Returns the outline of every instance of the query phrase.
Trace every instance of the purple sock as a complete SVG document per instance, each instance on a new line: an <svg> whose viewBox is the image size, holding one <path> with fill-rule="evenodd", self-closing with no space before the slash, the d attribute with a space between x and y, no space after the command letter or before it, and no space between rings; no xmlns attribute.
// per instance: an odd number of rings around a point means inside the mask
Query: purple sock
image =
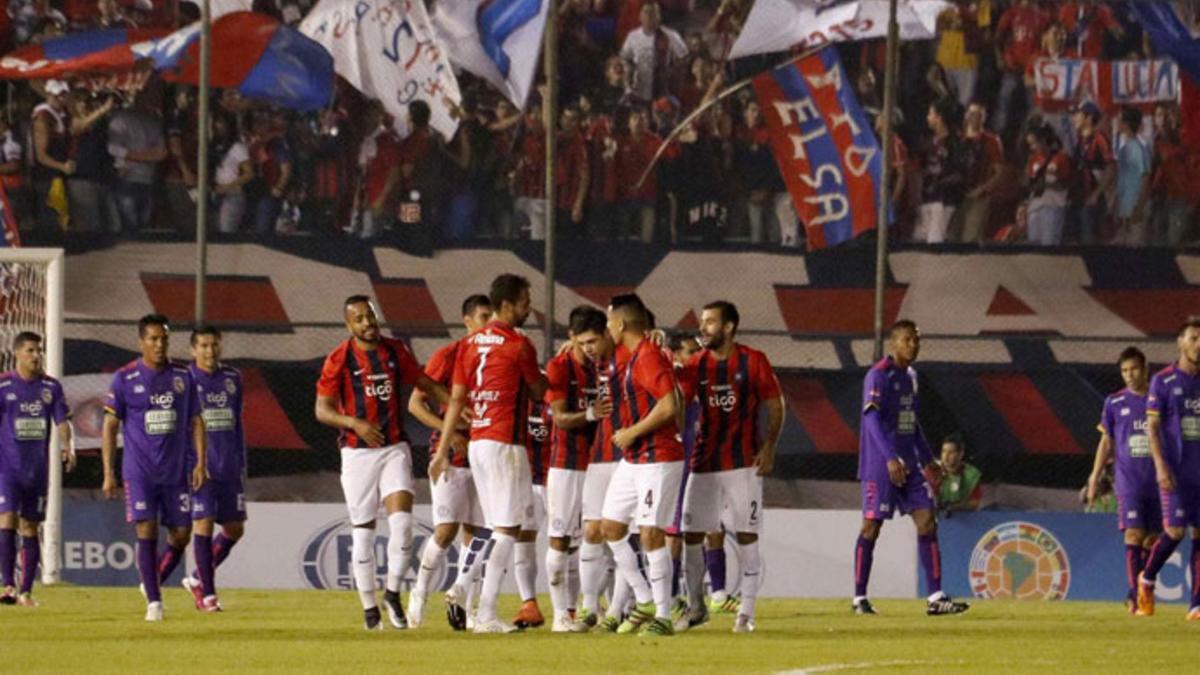
<svg viewBox="0 0 1200 675"><path fill-rule="evenodd" d="M1130 597L1136 597L1138 578L1145 564L1145 556L1144 549L1139 545L1126 544L1125 566Z"/></svg>
<svg viewBox="0 0 1200 675"><path fill-rule="evenodd" d="M193 550L196 566L196 575L200 582L205 596L215 595L214 569L213 558L213 536L196 534L193 538Z"/></svg>
<svg viewBox="0 0 1200 675"><path fill-rule="evenodd" d="M1181 540L1173 539L1164 533L1156 541L1146 562L1142 575L1145 580L1151 583L1156 582L1157 575L1178 546Z"/></svg>
<svg viewBox="0 0 1200 675"><path fill-rule="evenodd" d="M156 602L161 601L157 562L157 539L137 539L137 565L140 579L143 585L146 597L148 602Z"/></svg>
<svg viewBox="0 0 1200 675"><path fill-rule="evenodd" d="M7 587L15 586L15 565L16 531L13 529L2 529L0 532L0 585Z"/></svg>
<svg viewBox="0 0 1200 675"><path fill-rule="evenodd" d="M1195 608L1200 607L1200 538L1193 538L1192 543L1190 563L1192 582L1192 590L1191 595L1190 608Z"/></svg>
<svg viewBox="0 0 1200 675"><path fill-rule="evenodd" d="M942 591L940 553L937 539L935 535L918 535L918 546L921 564L926 578L928 595L933 595Z"/></svg>
<svg viewBox="0 0 1200 675"><path fill-rule="evenodd" d="M214 537L212 543L212 557L214 570L221 565L228 556L238 540L226 537L223 532Z"/></svg>
<svg viewBox="0 0 1200 675"><path fill-rule="evenodd" d="M866 597L870 574L873 564L873 552L876 541L867 539L860 535L857 540L855 550L855 597Z"/></svg>
<svg viewBox="0 0 1200 675"><path fill-rule="evenodd" d="M19 592L23 594L31 592L40 561L40 551L39 538L35 537L23 537L21 553L22 559L22 578Z"/></svg>
<svg viewBox="0 0 1200 675"><path fill-rule="evenodd" d="M681 561L680 557L676 557L672 559L672 569L671 598L679 597L680 593Z"/></svg>
<svg viewBox="0 0 1200 675"><path fill-rule="evenodd" d="M713 592L724 591L726 583L726 563L725 550L722 548L717 550L709 549L705 549L705 563L710 580L711 590Z"/></svg>
<svg viewBox="0 0 1200 675"><path fill-rule="evenodd" d="M184 548L177 548L168 546L163 549L158 565L159 579L160 584L165 583L178 566L183 559Z"/></svg>

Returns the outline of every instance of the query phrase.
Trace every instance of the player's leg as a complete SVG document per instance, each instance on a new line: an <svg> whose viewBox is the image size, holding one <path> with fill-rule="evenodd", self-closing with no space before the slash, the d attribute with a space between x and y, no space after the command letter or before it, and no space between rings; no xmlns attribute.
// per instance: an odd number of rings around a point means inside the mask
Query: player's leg
<svg viewBox="0 0 1200 675"><path fill-rule="evenodd" d="M521 446L487 441L473 441L469 448L473 478L485 518L492 530L492 548L484 575L475 632L508 632L512 628L497 619L497 606L502 582L512 561L513 552L532 490L531 474L525 449Z"/></svg>
<svg viewBox="0 0 1200 675"><path fill-rule="evenodd" d="M185 576L182 584L193 596L196 608L200 610L204 610L204 599L209 596L216 597L215 584L215 567L213 561L213 536L215 528L215 520L211 517L194 517L198 513L208 513L206 496L197 493L193 498L193 554L195 565L195 576Z"/></svg>
<svg viewBox="0 0 1200 675"><path fill-rule="evenodd" d="M17 522L17 514L12 510L0 511L0 584L3 588L0 592L0 605L12 605L16 603L16 586L15 573ZM5 487L5 478L0 475L0 502L6 505L14 504L13 491Z"/></svg>
<svg viewBox="0 0 1200 675"><path fill-rule="evenodd" d="M383 630L382 615L376 601L375 519L380 503L379 485L383 464L382 453L351 448L341 448L341 482L351 525L351 567L354 580L364 612L364 625L367 630Z"/></svg>
<svg viewBox="0 0 1200 675"><path fill-rule="evenodd" d="M1186 617L1188 621L1200 621L1200 528L1193 526L1189 566L1192 582L1192 586L1188 613Z"/></svg>
<svg viewBox="0 0 1200 675"><path fill-rule="evenodd" d="M939 615L956 614L966 611L969 607L966 603L953 601L942 589L940 550L937 535L937 525L933 502L930 491L923 475L917 471L909 475L909 481L901 493L900 505L903 511L911 514L917 531L919 560L926 579L927 589L927 615Z"/></svg>
<svg viewBox="0 0 1200 675"><path fill-rule="evenodd" d="M579 548L579 565L580 589L582 596L582 611L573 629L577 632L585 632L596 626L599 620L599 597L604 586L608 568L608 557L602 530L602 507L614 465L613 463L590 464L585 473L582 490L582 517L583 523L582 542Z"/></svg>
<svg viewBox="0 0 1200 675"><path fill-rule="evenodd" d="M463 630L473 626L474 602L481 582L486 550L491 540L491 531L482 525L485 521L470 469L454 469L456 477L461 480L462 492L466 499L462 528L463 540L458 573L452 586L445 595L447 621L453 630Z"/></svg>
<svg viewBox="0 0 1200 675"><path fill-rule="evenodd" d="M388 522L387 571L385 582L384 602L391 624L398 629L407 629L408 623L401 603L400 592L402 579L409 567L412 555L413 529L412 507L413 503L413 486L411 452L408 444L403 443L383 451L378 487Z"/></svg>
<svg viewBox="0 0 1200 675"><path fill-rule="evenodd" d="M141 590L147 602L146 621L161 621L163 617L161 591L159 584L158 536L160 512L164 511L159 487L146 482L133 480L125 482L124 488L126 504L126 521L134 525L136 540L136 565L139 576Z"/></svg>
<svg viewBox="0 0 1200 675"><path fill-rule="evenodd" d="M758 476L755 467L718 473L723 486L727 515L732 529L736 534L738 545L738 559L741 576L741 597L738 615L735 621L734 632L752 632L755 628L756 602L761 579L762 563L758 540L762 517L762 478Z"/></svg>
<svg viewBox="0 0 1200 675"><path fill-rule="evenodd" d="M1188 523L1186 510L1184 506L1184 497L1177 485L1177 490L1160 492L1160 498L1163 521L1163 531L1151 550L1139 579L1137 600L1138 606L1137 613L1140 617L1153 615L1155 608L1154 589L1158 574L1182 541Z"/></svg>
<svg viewBox="0 0 1200 675"><path fill-rule="evenodd" d="M32 510L24 509L18 521L18 529L21 539L21 559L22 575L16 604L27 607L36 607L37 603L31 597L34 582L37 576L41 553L38 532L39 525L44 519L44 508L35 508L39 505L44 507L45 499L44 494L40 499L40 505L28 504L24 506L35 506Z"/></svg>
<svg viewBox="0 0 1200 675"><path fill-rule="evenodd" d="M709 610L704 600L704 578L708 557L704 549L705 533L719 528L721 495L715 472L691 473L685 491L683 513L684 542L683 553L685 585L689 610L685 618L676 623L676 630L683 630L708 622Z"/></svg>
<svg viewBox="0 0 1200 675"><path fill-rule="evenodd" d="M168 533L166 545L160 553L158 567L160 588L175 571L183 560L186 549L191 537L191 525L192 513L190 488L185 482L177 485L162 488L161 520Z"/></svg>
<svg viewBox="0 0 1200 675"><path fill-rule="evenodd" d="M464 480L469 482L469 476L461 475L463 470L449 466L439 481L431 481L431 496L434 530L421 549L417 577L409 597L408 616L410 627L416 628L423 623L425 602L428 596L434 573L441 567L460 528L459 523L467 515L463 508L467 503Z"/></svg>
<svg viewBox="0 0 1200 675"><path fill-rule="evenodd" d="M1125 547L1125 568L1127 580L1127 596L1126 605L1132 612L1136 612L1137 580L1145 564L1146 550L1143 545L1147 534L1143 528L1127 524L1123 532L1123 536Z"/></svg>
<svg viewBox="0 0 1200 675"><path fill-rule="evenodd" d="M637 510L638 497L636 475L636 466L621 459L614 471L604 502L602 530L617 567L617 571L630 586L634 593L637 605L633 613L621 626L618 632L633 632L644 623L653 619L655 614L654 599L651 587L639 569L637 554L628 541L629 525Z"/></svg>
<svg viewBox="0 0 1200 675"><path fill-rule="evenodd" d="M527 515L514 546L514 574L522 604L512 624L521 629L542 626L546 621L537 603L536 586L537 565L536 552L536 542L545 518L543 486L534 485L528 498Z"/></svg>
<svg viewBox="0 0 1200 675"><path fill-rule="evenodd" d="M669 635L674 633L671 617L671 560L669 551L666 546L665 529L673 520L683 473L683 461L637 465L635 477L639 497L636 518L640 531L640 538L648 563L648 572L655 612L654 621L643 628L644 633L659 635Z"/></svg>
<svg viewBox="0 0 1200 675"><path fill-rule="evenodd" d="M553 613L552 632L566 632L570 630L570 621L568 616L569 594L568 577L571 537L568 528L573 528L572 513L574 509L571 500L580 498L578 491L573 489L574 480L572 474L583 473L550 467L547 477L546 486L548 544L545 561Z"/></svg>
<svg viewBox="0 0 1200 675"><path fill-rule="evenodd" d="M729 613L728 604L733 604L726 591L726 579L727 575L726 554L724 544L724 531L720 530L718 525L707 532L704 542L705 551L704 556L706 571L709 577L712 602L710 609L718 613Z"/></svg>

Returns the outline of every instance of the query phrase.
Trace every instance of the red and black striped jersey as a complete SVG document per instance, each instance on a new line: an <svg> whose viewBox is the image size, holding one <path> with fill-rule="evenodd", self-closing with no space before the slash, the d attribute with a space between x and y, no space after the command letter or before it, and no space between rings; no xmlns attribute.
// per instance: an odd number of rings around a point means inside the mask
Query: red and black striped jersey
<svg viewBox="0 0 1200 675"><path fill-rule="evenodd" d="M546 365L548 387L545 399L548 405L563 400L569 412L583 412L594 403L599 392L598 376L594 364L578 358L572 350L558 355ZM552 428L552 444L550 466L554 468L574 470L586 470L597 424L593 422L573 429L561 429L555 424Z"/></svg>
<svg viewBox="0 0 1200 675"><path fill-rule="evenodd" d="M636 424L650 413L658 401L668 396L674 396L676 391L676 380L672 362L660 348L647 339L643 339L633 351L628 362L619 371L620 376L616 388L620 389L620 422L618 428L628 428ZM643 435L624 451L624 459L631 463L662 463L683 460L683 448L675 419L671 419L653 432Z"/></svg>
<svg viewBox="0 0 1200 675"><path fill-rule="evenodd" d="M453 383L467 387L467 404L472 407L471 440L490 440L507 444L524 445L526 441L526 426L523 422L529 405L529 386L539 381L541 374L537 361L536 352L531 342L513 326L499 321L492 321L484 329L464 339L457 355Z"/></svg>
<svg viewBox="0 0 1200 675"><path fill-rule="evenodd" d="M551 457L551 418L549 405L541 401L536 401L529 404L526 418L527 438L525 446L531 470L533 485L545 485Z"/></svg>
<svg viewBox="0 0 1200 675"><path fill-rule="evenodd" d="M425 367L425 374L432 380L449 388L452 384L453 370L457 354L465 338L453 342L437 350L430 358ZM468 467L469 465L466 453L460 453L450 448L450 465L457 467ZM441 435L439 430L432 430L429 439L431 451L436 450ZM439 414L444 416L447 406L439 404L438 409ZM460 425L460 429L466 433L466 428Z"/></svg>
<svg viewBox="0 0 1200 675"><path fill-rule="evenodd" d="M628 360L629 352L624 346L618 345L615 350L615 356L597 364L598 397L607 397L611 400L612 408L610 415L600 420L597 426L593 443L590 464L609 463L619 461L622 455L612 442L614 425L620 423L620 390L612 384L617 381L620 370Z"/></svg>
<svg viewBox="0 0 1200 675"><path fill-rule="evenodd" d="M758 447L758 409L761 402L781 397L780 387L767 358L762 352L737 343L729 357L723 361L712 351L705 349L693 356L681 374L681 387L686 402L698 397L701 406L700 427L691 458L691 470L698 473L724 471L752 466Z"/></svg>
<svg viewBox="0 0 1200 675"><path fill-rule="evenodd" d="M337 399L339 411L343 414L366 420L380 429L388 446L407 441L404 430L404 409L398 401L401 386L411 386L419 380L423 373L419 364L407 346L402 341L382 337L375 349L365 351L358 349L352 337L334 349L326 358L317 386L317 395ZM339 434L339 441L343 447L367 447L352 431L344 430Z"/></svg>

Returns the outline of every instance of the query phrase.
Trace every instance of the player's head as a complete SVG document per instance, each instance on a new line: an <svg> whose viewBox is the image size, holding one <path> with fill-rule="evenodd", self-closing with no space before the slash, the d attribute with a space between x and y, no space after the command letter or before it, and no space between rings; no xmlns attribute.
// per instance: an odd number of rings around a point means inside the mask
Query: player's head
<svg viewBox="0 0 1200 675"><path fill-rule="evenodd" d="M614 343L621 344L626 334L636 334L640 340L649 328L648 310L637 294L622 294L613 297L610 302L607 314L607 328Z"/></svg>
<svg viewBox="0 0 1200 675"><path fill-rule="evenodd" d="M495 317L517 327L523 326L531 311L531 287L528 279L522 276L513 274L501 274L494 279L490 287L489 296Z"/></svg>
<svg viewBox="0 0 1200 675"><path fill-rule="evenodd" d="M940 459L944 469L951 473L960 473L964 462L966 449L966 443L964 437L958 432L947 435L944 439L941 446Z"/></svg>
<svg viewBox="0 0 1200 675"><path fill-rule="evenodd" d="M709 303L703 307L700 319L699 333L702 344L709 349L718 350L734 340L740 320L740 316L735 304L722 300L717 300Z"/></svg>
<svg viewBox="0 0 1200 675"><path fill-rule="evenodd" d="M679 331L671 334L668 339L668 347L672 353L675 365L683 365L687 363L695 353L699 351L701 347L695 335L685 332Z"/></svg>
<svg viewBox="0 0 1200 675"><path fill-rule="evenodd" d="M492 319L492 303L487 296L480 294L474 294L464 300L462 306L463 322L469 334L479 331Z"/></svg>
<svg viewBox="0 0 1200 675"><path fill-rule="evenodd" d="M16 336L13 342L13 349L18 369L25 375L37 375L43 373L43 345L42 338L39 334L28 331L23 331Z"/></svg>
<svg viewBox="0 0 1200 675"><path fill-rule="evenodd" d="M1136 391L1141 391L1145 388L1148 378L1147 360L1143 352L1136 347L1130 346L1122 351L1118 360L1118 364L1122 378L1126 387Z"/></svg>
<svg viewBox="0 0 1200 675"><path fill-rule="evenodd" d="M895 361L907 365L915 361L919 355L920 347L920 332L915 322L907 319L902 319L895 322L889 329L889 351Z"/></svg>
<svg viewBox="0 0 1200 675"><path fill-rule="evenodd" d="M214 326L207 324L203 324L196 327L192 332L190 338L190 349L193 359L197 365L206 371L211 372L215 370L221 358L221 341L222 335L220 330Z"/></svg>
<svg viewBox="0 0 1200 675"><path fill-rule="evenodd" d="M607 318L605 313L591 306L581 305L570 312L568 332L571 339L589 361L594 362L605 356L607 338Z"/></svg>
<svg viewBox="0 0 1200 675"><path fill-rule="evenodd" d="M1200 316L1193 316L1182 324L1177 334L1177 342L1180 352L1181 360L1185 360L1195 367L1200 366Z"/></svg>
<svg viewBox="0 0 1200 675"><path fill-rule="evenodd" d="M374 344L379 341L381 335L378 320L378 316L373 303L367 295L353 295L345 299L343 304L345 325L353 337L362 342L369 344Z"/></svg>
<svg viewBox="0 0 1200 675"><path fill-rule="evenodd" d="M169 344L169 320L164 314L148 314L138 320L138 339L143 361L148 365L156 368L160 367L166 363Z"/></svg>

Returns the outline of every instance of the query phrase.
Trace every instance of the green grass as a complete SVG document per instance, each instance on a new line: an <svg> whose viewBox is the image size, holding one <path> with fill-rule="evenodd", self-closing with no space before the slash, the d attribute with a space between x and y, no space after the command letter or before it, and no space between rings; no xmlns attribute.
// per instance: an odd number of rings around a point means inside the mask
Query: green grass
<svg viewBox="0 0 1200 675"><path fill-rule="evenodd" d="M507 636L478 636L452 633L442 620L440 599L430 603L427 626L415 631L364 632L357 597L349 592L295 591L226 591L221 595L226 612L209 616L196 612L181 588L166 590L167 615L164 624L143 623L144 604L136 589L38 588L39 609L0 606L0 672L302 672L508 672L768 672L801 669L906 672L1191 672L1200 641L1200 623L1185 623L1183 605L1162 605L1154 618L1134 619L1115 603L1034 603L979 601L963 616L925 617L921 601L878 601L878 617L851 616L847 600L760 601L759 631L749 635L731 634L732 617L720 616L702 628L670 638L647 639L606 634L556 635L544 628ZM515 611L515 598L505 598L504 614Z"/></svg>

